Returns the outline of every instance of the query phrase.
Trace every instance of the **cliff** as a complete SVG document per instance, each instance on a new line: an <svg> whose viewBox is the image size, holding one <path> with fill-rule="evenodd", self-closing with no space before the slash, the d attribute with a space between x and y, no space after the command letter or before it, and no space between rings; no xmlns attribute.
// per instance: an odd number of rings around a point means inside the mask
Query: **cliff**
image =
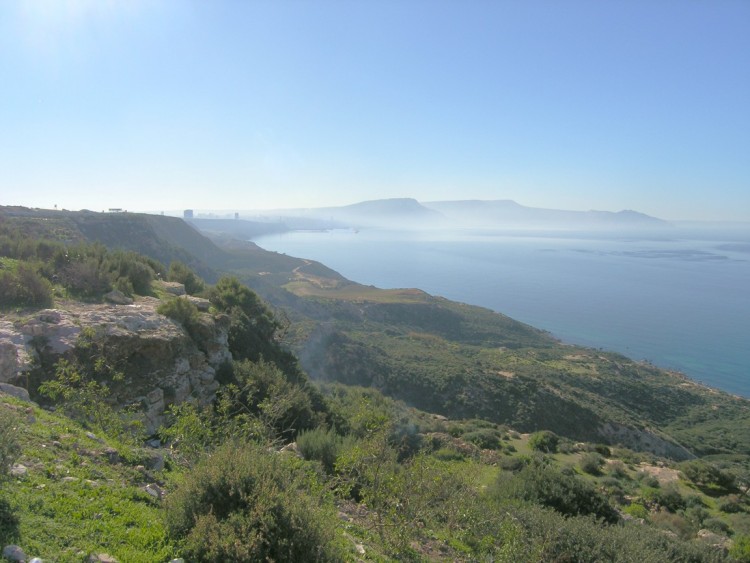
<svg viewBox="0 0 750 563"><path fill-rule="evenodd" d="M152 297L142 297L128 305L64 302L51 309L37 311L30 315L5 315L0 322L0 381L28 389L33 397L37 382L50 377L55 363L62 358L71 358L81 351L81 347L95 342L97 355L101 354L105 362L123 375L122 379L103 381L111 390L110 401L117 406L135 406L141 413L147 432L153 433L163 421L164 410L171 404L189 401L206 404L212 401L219 386L216 380L216 371L222 363L232 360L228 345L229 318L225 315L200 314L199 345L191 338L180 324L156 312L159 300Z"/></svg>

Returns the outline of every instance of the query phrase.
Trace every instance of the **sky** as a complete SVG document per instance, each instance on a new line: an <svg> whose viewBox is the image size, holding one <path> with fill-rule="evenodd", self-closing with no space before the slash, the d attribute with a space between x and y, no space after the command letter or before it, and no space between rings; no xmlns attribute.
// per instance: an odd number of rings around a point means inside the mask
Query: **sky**
<svg viewBox="0 0 750 563"><path fill-rule="evenodd" d="M747 0L614 0L610 1L368 0L335 1L3 0L0 4L0 204L99 210L115 207L136 211L193 209L236 210L344 205L379 198L412 197L422 201L465 199L511 199L528 206L578 210L635 210L667 219L750 221L750 6Z"/></svg>

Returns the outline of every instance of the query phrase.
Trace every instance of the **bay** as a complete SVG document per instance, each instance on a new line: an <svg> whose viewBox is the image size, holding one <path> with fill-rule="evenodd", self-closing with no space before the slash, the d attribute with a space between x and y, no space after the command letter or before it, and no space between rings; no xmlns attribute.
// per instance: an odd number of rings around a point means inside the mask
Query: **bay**
<svg viewBox="0 0 750 563"><path fill-rule="evenodd" d="M383 288L415 287L449 299L486 307L546 331L565 342L614 351L669 369L677 370L700 382L750 398L750 228L674 228L666 232L642 234L547 233L487 231L424 232L379 230L297 231L260 237L254 241L262 248L320 262L356 282Z"/></svg>

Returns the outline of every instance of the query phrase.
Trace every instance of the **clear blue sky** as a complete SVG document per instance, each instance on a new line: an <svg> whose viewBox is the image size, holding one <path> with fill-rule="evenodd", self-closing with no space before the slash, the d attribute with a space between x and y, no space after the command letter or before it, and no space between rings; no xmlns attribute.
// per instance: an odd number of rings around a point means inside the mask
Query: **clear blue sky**
<svg viewBox="0 0 750 563"><path fill-rule="evenodd" d="M115 206L131 210L238 209L340 205L383 197L414 197L423 201L453 199L513 199L525 205L570 209L634 209L668 219L721 219L750 221L750 2L746 0L470 1L413 0L313 1L3 0L0 4L0 203L99 210Z"/></svg>

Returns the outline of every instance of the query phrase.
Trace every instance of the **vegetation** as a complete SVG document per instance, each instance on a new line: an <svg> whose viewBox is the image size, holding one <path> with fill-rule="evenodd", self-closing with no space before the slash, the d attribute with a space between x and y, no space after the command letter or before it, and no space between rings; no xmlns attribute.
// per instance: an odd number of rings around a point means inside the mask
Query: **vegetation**
<svg viewBox="0 0 750 563"><path fill-rule="evenodd" d="M166 502L167 529L171 537L184 542L183 555L194 561L343 561L344 553L337 541L335 515L330 497L320 494L320 488L313 475L308 475L302 466L291 458L270 455L256 444L228 442L199 464L187 475Z"/></svg>
<svg viewBox="0 0 750 563"><path fill-rule="evenodd" d="M182 262L175 260L170 263L167 280L184 284L186 294L193 295L203 292L206 288L205 282L194 272L188 266Z"/></svg>
<svg viewBox="0 0 750 563"><path fill-rule="evenodd" d="M51 366L40 357L41 397L49 410L0 395L0 471L9 481L0 490L0 541L21 545L30 556L63 561L83 561L103 551L122 561L312 560L321 561L749 561L748 402L705 390L680 378L612 354L560 345L540 332L495 313L438 299L416 291L383 293L338 279L323 267L280 256L267 256L242 244L215 251L170 220L161 225L141 217L112 219L121 239L125 228L149 230L153 237L173 236L155 252L153 241L141 240L153 258L91 242L112 236L99 214L65 215L35 222L31 213L0 221L1 275L31 270L49 290L49 301L2 301L6 311L52 305L59 299L98 300L113 287L128 294L164 297L158 311L180 322L199 344L206 315L228 315L231 361L218 370L216 401L203 407L189 401L172 406L156 447L147 447L132 412L109 402L127 367L127 357L109 364L100 333L84 328L73 354ZM201 313L188 299L165 296L155 281L161 276L211 299L211 313ZM258 256L257 271L235 269L236 276L212 277L209 268L244 263L251 252ZM293 345L310 372L325 384L311 381L285 343ZM207 251L203 258L181 251L177 239ZM268 285L292 277L294 294ZM276 315L268 301L287 306L287 317ZM681 451L698 457L680 462ZM209 273L204 283L193 267ZM269 301L244 284L253 283Z"/></svg>

